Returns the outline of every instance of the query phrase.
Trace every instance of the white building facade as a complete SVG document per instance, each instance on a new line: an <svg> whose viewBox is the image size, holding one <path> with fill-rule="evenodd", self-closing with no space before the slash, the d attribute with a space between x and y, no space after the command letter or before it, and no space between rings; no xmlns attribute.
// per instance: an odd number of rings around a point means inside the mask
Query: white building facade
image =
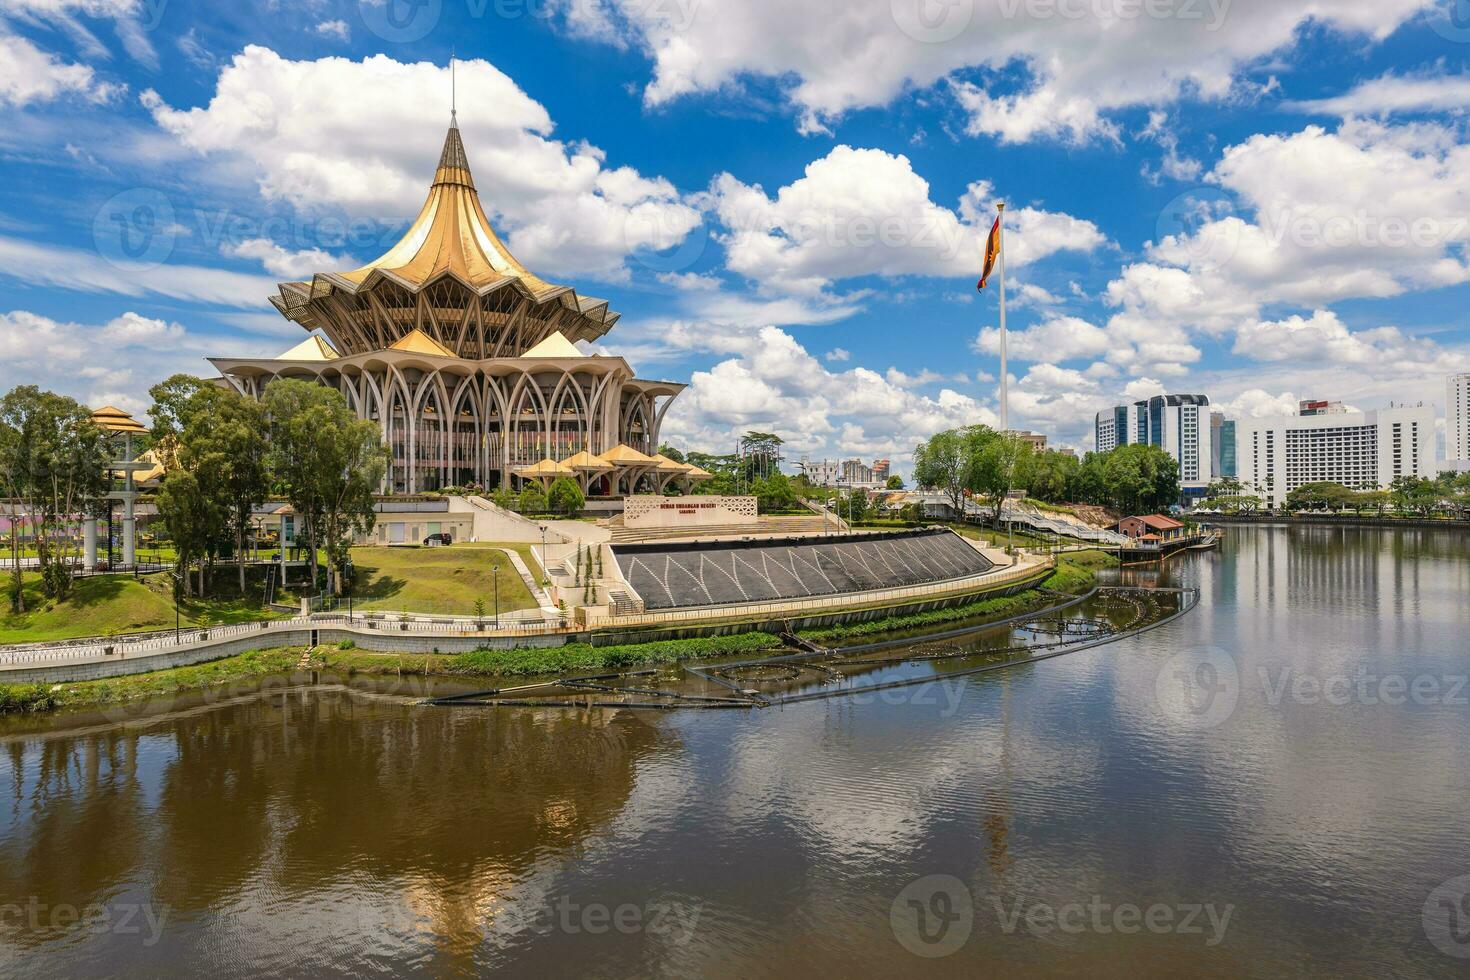
<svg viewBox="0 0 1470 980"><path fill-rule="evenodd" d="M1155 396L1147 400L1103 411L1095 416L1095 439L1098 452L1106 452L1125 444L1147 444L1161 447L1179 464L1181 493L1186 502L1203 497L1211 481L1213 453L1209 400L1205 395L1181 394Z"/></svg>
<svg viewBox="0 0 1470 980"><path fill-rule="evenodd" d="M1466 469L1466 463L1470 461L1470 373L1450 376L1447 381L1446 420L1446 459L1452 464L1450 468Z"/></svg>
<svg viewBox="0 0 1470 980"><path fill-rule="evenodd" d="M1237 470L1242 484L1264 498L1270 507L1281 507L1290 491L1307 484L1332 481L1356 490L1386 489L1399 476L1433 477L1435 473L1435 411L1431 405L1395 407L1373 411L1272 417L1241 420L1237 428Z"/></svg>

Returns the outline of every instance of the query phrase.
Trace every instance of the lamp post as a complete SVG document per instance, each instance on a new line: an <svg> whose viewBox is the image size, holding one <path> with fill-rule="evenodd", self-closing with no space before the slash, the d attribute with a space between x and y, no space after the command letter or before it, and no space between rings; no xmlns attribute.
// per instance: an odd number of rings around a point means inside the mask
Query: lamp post
<svg viewBox="0 0 1470 980"><path fill-rule="evenodd" d="M175 641L177 646L180 641L181 624L180 613L180 604L182 589L182 580L181 573L176 570L170 573L174 582L174 600L176 616Z"/></svg>
<svg viewBox="0 0 1470 980"><path fill-rule="evenodd" d="M492 564L492 580L494 588L495 606L494 629L498 630L499 603L498 596L498 576L499 564Z"/></svg>
<svg viewBox="0 0 1470 980"><path fill-rule="evenodd" d="M546 533L549 526L545 523L541 523L539 526L542 538L542 551L540 557L542 569L542 585L544 589L549 584L549 564L547 552L547 546Z"/></svg>

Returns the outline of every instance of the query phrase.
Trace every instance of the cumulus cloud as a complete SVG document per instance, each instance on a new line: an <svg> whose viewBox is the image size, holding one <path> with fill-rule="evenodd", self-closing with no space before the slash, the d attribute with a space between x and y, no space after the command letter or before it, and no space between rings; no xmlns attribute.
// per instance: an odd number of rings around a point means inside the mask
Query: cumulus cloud
<svg viewBox="0 0 1470 980"><path fill-rule="evenodd" d="M854 0L842 3L791 3L786 0L746 0L740 3L648 3L643 0L579 0L568 4L582 22L599 25L585 35L640 45L653 59L653 75L643 95L653 107L690 95L735 89L750 79L772 80L783 88L806 131L821 131L850 110L887 105L902 93L964 74L951 88L967 117L969 131L1012 143L1046 137L1081 141L1118 135L1109 114L1133 106L1155 106L1186 97L1223 99L1242 89L1248 69L1269 54L1288 60L1297 34L1308 24L1379 41L1435 0L1241 0L1167 5L1163 16L1129 16L1120 5L1033 3L931 3L926 0Z"/></svg>
<svg viewBox="0 0 1470 980"><path fill-rule="evenodd" d="M116 36L130 56L151 69L158 69L158 57L149 39L149 31L156 26L167 5L145 0L0 0L0 15L24 23L56 29L67 35L86 56L95 59L108 59L111 53L87 24L87 20L107 20L111 22Z"/></svg>
<svg viewBox="0 0 1470 980"><path fill-rule="evenodd" d="M840 145L806 167L803 176L769 195L758 185L747 185L726 172L713 180L708 197L722 227L728 267L766 289L811 296L820 294L838 280L867 275L975 276L993 215L993 190L987 182L974 182L953 210L931 201L929 183L916 173L906 155ZM1093 223L1064 214L1025 207L1008 212L1007 254L1010 268L1019 268L1060 251L1091 251L1106 241Z"/></svg>
<svg viewBox="0 0 1470 980"><path fill-rule="evenodd" d="M1099 357L1108 353L1112 344L1106 331L1077 317L1065 316L1055 318L1024 330L1007 332L1007 350L1009 355L1021 361L1063 361L1087 357ZM999 355L1000 333L998 328L983 328L973 347L984 354Z"/></svg>
<svg viewBox="0 0 1470 980"><path fill-rule="evenodd" d="M344 270L356 267L361 264L351 257L335 255L320 249L289 250L265 238L251 238L232 244L227 242L222 245L222 253L228 256L259 261L265 269L273 275L292 280L309 279L314 273L326 270Z"/></svg>
<svg viewBox="0 0 1470 980"><path fill-rule="evenodd" d="M159 126L191 151L250 167L264 199L286 201L302 210L335 205L351 213L401 221L414 214L424 199L448 122L449 73L447 67L425 63L404 64L382 54L357 62L340 57L293 62L266 48L249 45L222 70L209 105L188 110L169 106L156 92L145 92L144 102ZM680 244L701 218L665 178L644 176L630 167L608 167L603 151L586 143L555 140L550 114L501 71L484 60L458 63L460 125L481 199L518 257L539 273L619 280L627 278L626 257L644 250L664 250ZM372 104L372 125L363 124L363 105ZM424 111L424 106L443 105L443 116Z"/></svg>
<svg viewBox="0 0 1470 980"><path fill-rule="evenodd" d="M22 384L34 384L75 397L94 408L109 403L134 413L147 411L146 389L175 370L199 374L208 370L199 346L182 325L127 312L102 325L89 325L58 321L23 309L0 314L0 391ZM98 349L106 351L104 358L97 355Z"/></svg>
<svg viewBox="0 0 1470 980"><path fill-rule="evenodd" d="M1437 370L1449 371L1466 362L1463 356L1447 352L1431 340L1410 337L1393 325L1351 332L1333 311L1317 310L1309 317L1294 315L1278 321L1250 321L1242 324L1237 330L1234 352L1259 361L1285 361L1370 366L1379 374L1431 375Z"/></svg>
<svg viewBox="0 0 1470 980"><path fill-rule="evenodd" d="M314 32L320 36L346 42L350 37L350 29L346 22L340 19L322 21L315 26Z"/></svg>

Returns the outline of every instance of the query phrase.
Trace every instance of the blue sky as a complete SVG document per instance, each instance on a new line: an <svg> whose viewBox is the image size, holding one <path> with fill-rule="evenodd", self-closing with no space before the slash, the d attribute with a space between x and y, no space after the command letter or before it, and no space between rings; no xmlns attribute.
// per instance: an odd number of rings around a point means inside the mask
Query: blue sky
<svg viewBox="0 0 1470 980"><path fill-rule="evenodd" d="M603 343L648 376L692 381L665 423L673 442L718 451L747 427L779 431L798 455L892 457L901 470L915 441L943 426L996 420L996 295L974 292L981 243L998 201L1008 202L1012 422L1086 450L1097 409L1161 390L1203 392L1237 416L1276 413L1311 395L1361 406L1444 398L1444 375L1470 369L1470 141L1470 3L1429 0L749 0L252 0L227 5L165 0L0 0L0 390L25 381L141 411L148 386L175 370L207 371L205 354L275 355L303 336L265 302L279 280L350 267L381 254L418 212L448 123L449 55L457 53L461 128L486 209L521 260L542 275L612 301L624 318Z"/></svg>

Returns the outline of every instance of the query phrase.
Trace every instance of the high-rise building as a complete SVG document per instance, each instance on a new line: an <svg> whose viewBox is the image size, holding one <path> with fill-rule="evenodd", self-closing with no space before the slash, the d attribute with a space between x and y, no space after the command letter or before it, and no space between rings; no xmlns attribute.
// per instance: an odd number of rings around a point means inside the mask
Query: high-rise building
<svg viewBox="0 0 1470 980"><path fill-rule="evenodd" d="M1203 496L1212 478L1213 453L1211 424L1208 417L1209 401L1208 396L1193 394L1161 395L1099 413L1095 420L1096 445L1099 451L1108 451L1124 444L1146 444L1161 447L1179 464L1182 496L1186 502Z"/></svg>
<svg viewBox="0 0 1470 980"><path fill-rule="evenodd" d="M886 482L890 475L891 471L891 461L888 459L875 459L872 468L873 477L876 482Z"/></svg>
<svg viewBox="0 0 1470 980"><path fill-rule="evenodd" d="M1224 412L1211 412L1211 472L1212 480L1227 478L1237 477L1236 444L1236 422L1225 418Z"/></svg>
<svg viewBox="0 0 1470 980"><path fill-rule="evenodd" d="M1435 412L1431 405L1411 407L1393 407L1369 412L1338 412L1242 420L1238 426L1238 476L1244 485L1267 500L1268 506L1281 507L1290 491L1309 483L1334 482L1356 490L1385 489L1399 476L1435 476Z"/></svg>
<svg viewBox="0 0 1470 980"><path fill-rule="evenodd" d="M1447 383L1446 418L1446 459L1452 463L1470 460L1470 373L1449 376Z"/></svg>

